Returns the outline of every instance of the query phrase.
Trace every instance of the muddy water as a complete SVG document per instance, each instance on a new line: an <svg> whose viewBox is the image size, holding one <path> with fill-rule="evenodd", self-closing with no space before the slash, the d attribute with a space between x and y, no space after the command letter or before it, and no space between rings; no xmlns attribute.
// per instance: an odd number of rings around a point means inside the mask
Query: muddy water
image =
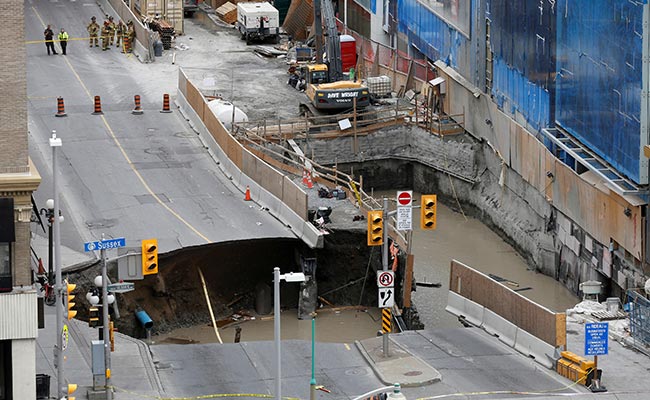
<svg viewBox="0 0 650 400"><path fill-rule="evenodd" d="M417 282L441 283L440 288L418 287L412 298L426 328L455 327L459 326L457 318L446 312L450 261L455 259L487 274L494 274L507 280L512 289L519 289L520 294L554 311L563 311L577 303L578 299L554 279L530 270L522 257L496 234L477 220L455 212L439 203L438 210L437 231L423 231L419 229L419 211L413 210L413 242L412 251L415 257L414 272ZM343 310L338 312L323 310L319 311L316 324L316 339L320 342L337 342L350 343L356 340L375 336L380 327L379 309L368 309L367 311ZM256 319L234 323L220 329L223 342L230 342L234 340L236 325L242 328L241 341L273 340L273 319L269 316L254 315ZM207 325L188 328L183 328L152 338L157 343L205 343L217 341L213 328ZM282 338L311 340L311 320L299 321L295 310L283 310L282 315ZM374 195L396 196L394 191ZM413 196L419 199L419 193Z"/></svg>
<svg viewBox="0 0 650 400"><path fill-rule="evenodd" d="M549 277L530 270L524 259L509 245L487 227L477 220L455 212L439 203L437 210L437 229L433 231L423 231L419 229L419 211L413 210L413 240L412 251L415 257L414 272L417 281L426 282L441 283L441 288L418 287L412 298L420 314L421 319L426 328L458 326L457 318L444 311L447 301L450 261L455 259L486 274L493 274L508 280L511 288L519 291L520 294L554 311L563 311L577 303L578 299L560 283ZM388 196L395 196L394 192L387 193ZM414 194L414 198L419 198L419 194Z"/></svg>
<svg viewBox="0 0 650 400"><path fill-rule="evenodd" d="M375 336L380 327L380 311L376 307L365 310L344 309L340 311L322 309L318 311L316 322L316 341L323 342L352 343L357 340ZM273 340L274 329L272 316L263 316L251 314L255 319L233 323L219 329L219 334L224 343L233 343L237 326L241 327L241 341L266 341ZM158 344L171 343L177 344L208 343L219 342L212 326L203 325L194 327L177 329L167 334L154 336L153 341ZM311 340L311 320L298 320L297 315L297 310L283 310L281 314L281 330L282 340L298 339L303 340Z"/></svg>

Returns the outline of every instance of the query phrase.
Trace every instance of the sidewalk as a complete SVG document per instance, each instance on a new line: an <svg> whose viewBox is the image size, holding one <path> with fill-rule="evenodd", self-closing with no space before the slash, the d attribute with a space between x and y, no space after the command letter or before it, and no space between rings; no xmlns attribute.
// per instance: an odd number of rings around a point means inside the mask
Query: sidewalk
<svg viewBox="0 0 650 400"><path fill-rule="evenodd" d="M114 400L134 400L161 396L163 391L154 366L148 347L141 341L116 332L115 337L115 351L111 353L111 385L116 388ZM66 383L74 383L79 386L74 395L77 399L87 399L87 389L92 388L92 377L91 340L98 340L98 329L88 327L86 322L78 320L66 321L69 329L69 340L64 355L64 374ZM54 348L57 341L55 306L45 306L45 328L38 331L36 350L36 373L50 375L50 398L57 398L57 376L54 364ZM64 270L95 262L95 258L62 246L62 262ZM47 238L36 236L33 242L38 255L47 254ZM75 301L85 301L84 294L77 293Z"/></svg>
<svg viewBox="0 0 650 400"><path fill-rule="evenodd" d="M402 347L397 343L389 338L388 357L385 356L383 350L383 337L374 337L355 342L358 349L370 366L375 372L377 376L384 384L389 385L399 382L402 387L414 387L423 386L441 381L441 374L434 368Z"/></svg>

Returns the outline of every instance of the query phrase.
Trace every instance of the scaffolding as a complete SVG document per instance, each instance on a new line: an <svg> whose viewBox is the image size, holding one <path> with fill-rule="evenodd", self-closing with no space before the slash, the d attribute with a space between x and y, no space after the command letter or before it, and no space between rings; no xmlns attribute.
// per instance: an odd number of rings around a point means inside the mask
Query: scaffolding
<svg viewBox="0 0 650 400"><path fill-rule="evenodd" d="M630 329L632 338L633 338L635 347L645 353L650 352L650 301L646 297L634 290L628 290L627 295L629 307Z"/></svg>

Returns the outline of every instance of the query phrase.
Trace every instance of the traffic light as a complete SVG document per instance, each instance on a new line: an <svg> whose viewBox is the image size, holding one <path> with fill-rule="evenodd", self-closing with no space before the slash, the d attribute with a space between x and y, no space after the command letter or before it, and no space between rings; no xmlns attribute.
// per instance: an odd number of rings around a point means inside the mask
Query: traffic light
<svg viewBox="0 0 650 400"><path fill-rule="evenodd" d="M89 319L88 323L91 328L92 326L92 328L101 326L101 316L99 308L95 307L90 307L89 310Z"/></svg>
<svg viewBox="0 0 650 400"><path fill-rule="evenodd" d="M435 194L426 194L421 196L421 216L420 221L421 229L426 230L436 230L437 197Z"/></svg>
<svg viewBox="0 0 650 400"><path fill-rule="evenodd" d="M75 295L71 293L76 287L76 284L69 283L65 279L64 283L66 291L65 306L66 304L66 316L68 320L72 319L77 315L77 311L72 308L77 304L72 301L75 297Z"/></svg>
<svg viewBox="0 0 650 400"><path fill-rule="evenodd" d="M368 223L367 234L367 246L379 246L383 244L383 233L384 235L383 226L383 210L372 210L368 212L367 219Z"/></svg>
<svg viewBox="0 0 650 400"><path fill-rule="evenodd" d="M146 240L142 240L141 244L142 252L142 265L143 275L158 274L158 248L157 239L148 239Z"/></svg>
<svg viewBox="0 0 650 400"><path fill-rule="evenodd" d="M74 400L77 398L75 397L70 395L76 391L78 386L77 384L68 384L66 388L67 390L67 397L66 395L67 400Z"/></svg>

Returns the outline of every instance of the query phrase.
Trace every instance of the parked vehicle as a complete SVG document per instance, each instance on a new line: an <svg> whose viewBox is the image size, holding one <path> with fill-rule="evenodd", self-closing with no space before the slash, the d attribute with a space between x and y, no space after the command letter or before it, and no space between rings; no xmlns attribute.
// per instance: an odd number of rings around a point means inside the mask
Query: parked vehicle
<svg viewBox="0 0 650 400"><path fill-rule="evenodd" d="M194 12L198 11L198 0L184 0L183 7L184 16L187 17L192 17L194 13Z"/></svg>
<svg viewBox="0 0 650 400"><path fill-rule="evenodd" d="M236 27L239 31L242 39L246 40L246 44L251 44L253 40L258 40L263 41L269 38L272 43L277 43L279 39L280 28L279 27L279 11L268 2L252 2L248 3L237 3L237 20Z"/></svg>

